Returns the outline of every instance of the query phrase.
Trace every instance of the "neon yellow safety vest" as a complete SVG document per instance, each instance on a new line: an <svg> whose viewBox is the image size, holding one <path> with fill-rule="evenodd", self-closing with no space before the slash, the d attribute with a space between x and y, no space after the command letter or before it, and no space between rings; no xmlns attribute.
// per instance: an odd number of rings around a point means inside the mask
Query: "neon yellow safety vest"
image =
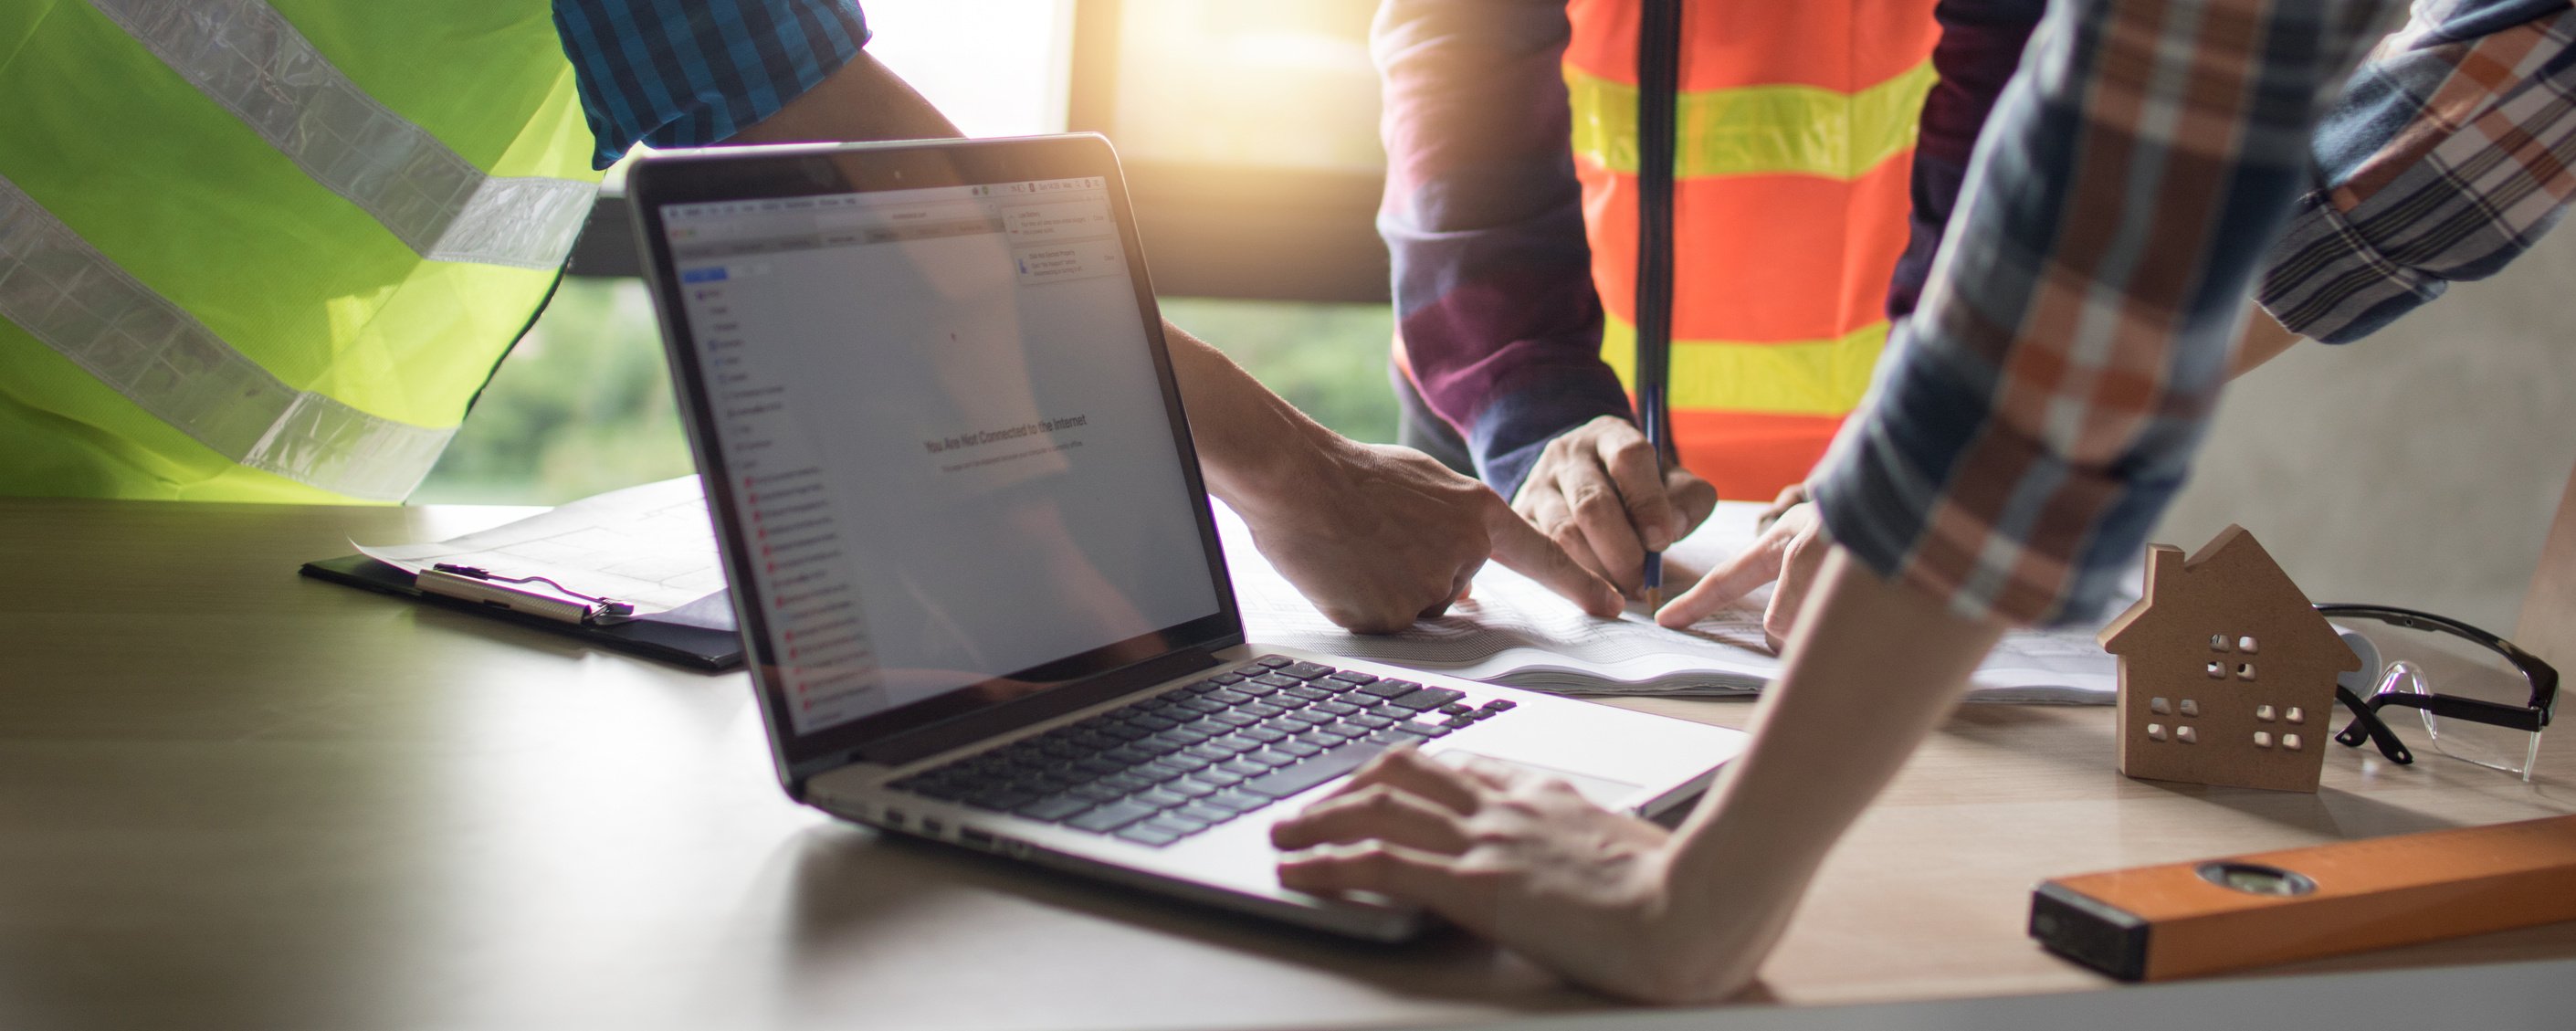
<svg viewBox="0 0 2576 1031"><path fill-rule="evenodd" d="M597 177L573 73L542 0L14 0L0 6L0 494L256 501L401 500L427 474L493 368L547 296L595 195Z"/></svg>

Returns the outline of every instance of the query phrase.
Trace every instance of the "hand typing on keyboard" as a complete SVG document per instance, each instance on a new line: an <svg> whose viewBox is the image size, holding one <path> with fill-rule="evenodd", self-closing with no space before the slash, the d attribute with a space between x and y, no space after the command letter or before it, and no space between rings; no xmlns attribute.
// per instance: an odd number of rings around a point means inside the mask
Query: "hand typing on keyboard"
<svg viewBox="0 0 2576 1031"><path fill-rule="evenodd" d="M1561 780L1478 757L1456 768L1411 747L1387 751L1324 799L1272 827L1273 844L1289 852L1278 866L1283 886L1326 896L1361 890L1416 901L1488 938L1500 940L1581 981L1637 997L1665 996L1661 986L1638 983L1665 965L1665 874L1669 833L1648 821L1598 808Z"/></svg>

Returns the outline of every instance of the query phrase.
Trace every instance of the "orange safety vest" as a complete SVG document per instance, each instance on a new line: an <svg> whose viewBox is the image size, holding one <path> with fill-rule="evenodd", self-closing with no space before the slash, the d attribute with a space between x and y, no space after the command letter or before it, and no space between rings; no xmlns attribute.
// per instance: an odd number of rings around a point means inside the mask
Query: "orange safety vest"
<svg viewBox="0 0 2576 1031"><path fill-rule="evenodd" d="M1764 500L1805 477L1863 394L1886 336L1885 293L1908 234L1910 158L1924 98L1934 81L1929 55L1939 35L1930 0L1684 0L1677 83L1671 341L1667 397L1679 460L1729 499ZM1639 39L1642 0L1568 0L1573 36L1563 60L1595 287L1606 313L1602 356L1633 392L1637 324Z"/></svg>

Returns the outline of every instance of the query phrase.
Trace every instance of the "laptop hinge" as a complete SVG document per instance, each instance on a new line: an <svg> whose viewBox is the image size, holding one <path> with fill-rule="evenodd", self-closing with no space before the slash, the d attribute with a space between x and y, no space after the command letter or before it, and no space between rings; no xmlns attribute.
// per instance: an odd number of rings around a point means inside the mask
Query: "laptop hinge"
<svg viewBox="0 0 2576 1031"><path fill-rule="evenodd" d="M1002 734L1215 666L1222 662L1209 647L1193 647L1171 652L1014 702L862 744L849 755L811 771L817 773L855 760L897 765Z"/></svg>

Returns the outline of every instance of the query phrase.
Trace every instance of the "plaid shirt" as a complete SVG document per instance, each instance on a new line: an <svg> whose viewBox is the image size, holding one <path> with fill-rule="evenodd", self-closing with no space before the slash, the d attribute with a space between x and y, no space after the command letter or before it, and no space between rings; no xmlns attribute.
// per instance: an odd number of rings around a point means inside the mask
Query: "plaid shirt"
<svg viewBox="0 0 2576 1031"><path fill-rule="evenodd" d="M1834 538L1875 570L1943 597L1956 614L2029 624L2094 619L2185 475L2226 375L2227 353L2263 244L2274 238L2307 180L2308 139L2327 102L2397 6L2387 0L2078 0L2053 5L1979 141L1956 216L1914 314L1893 338L1862 411L1848 424L1809 487Z"/></svg>
<svg viewBox="0 0 2576 1031"><path fill-rule="evenodd" d="M2450 282L2490 276L2525 251L2565 213L2576 178L2576 14L2565 0L2438 0L2420 5L2410 26L2382 44L2316 132L2317 178L2269 258L2256 297L2286 328L2337 344L2366 336L2444 292Z"/></svg>
<svg viewBox="0 0 2576 1031"><path fill-rule="evenodd" d="M553 16L576 75L585 113L596 140L594 167L606 168L638 141L662 148L716 143L769 116L856 55L870 36L855 0L555 0Z"/></svg>
<svg viewBox="0 0 2576 1031"><path fill-rule="evenodd" d="M2411 25L2382 43L2318 125L2311 153L2318 173L2266 263L2257 298L2278 321L2304 335L2335 344L2360 339L2442 293L2451 282L2490 276L2523 252L2562 216L2572 185L2567 168L2576 155L2576 25L2567 0L2418 0ZM1957 196L1968 150L2046 5L2045 0L1942 0L1936 11L1945 31L1934 61L1942 79L1927 104L1913 175L1913 236L1890 290L1891 318L1910 312Z"/></svg>

